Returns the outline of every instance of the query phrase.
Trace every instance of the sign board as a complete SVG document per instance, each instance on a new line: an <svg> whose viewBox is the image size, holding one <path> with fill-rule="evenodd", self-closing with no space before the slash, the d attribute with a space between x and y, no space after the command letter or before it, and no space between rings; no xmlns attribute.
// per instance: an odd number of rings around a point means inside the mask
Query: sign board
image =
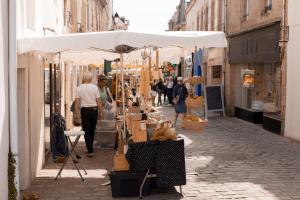
<svg viewBox="0 0 300 200"><path fill-rule="evenodd" d="M205 86L204 90L205 100L205 108L206 114L210 111L221 111L223 112L223 116L225 116L224 104L223 95L223 90L221 85L214 85L212 86Z"/></svg>

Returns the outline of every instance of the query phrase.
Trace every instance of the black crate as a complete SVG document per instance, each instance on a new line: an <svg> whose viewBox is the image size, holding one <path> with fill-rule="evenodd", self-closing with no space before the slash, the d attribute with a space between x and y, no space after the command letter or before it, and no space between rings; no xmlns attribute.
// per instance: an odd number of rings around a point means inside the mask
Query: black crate
<svg viewBox="0 0 300 200"><path fill-rule="evenodd" d="M115 197L138 197L139 195L139 190L146 173L142 173L124 172L126 171L119 172L111 171L110 174L111 186L112 196ZM143 190L143 196L145 196L150 195L151 191L150 181L151 180L147 179L144 185Z"/></svg>

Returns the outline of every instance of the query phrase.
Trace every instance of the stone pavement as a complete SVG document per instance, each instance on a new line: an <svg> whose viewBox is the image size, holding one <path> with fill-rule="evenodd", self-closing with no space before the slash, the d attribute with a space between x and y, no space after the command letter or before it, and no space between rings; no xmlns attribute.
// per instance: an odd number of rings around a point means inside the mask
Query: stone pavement
<svg viewBox="0 0 300 200"><path fill-rule="evenodd" d="M178 188L170 191L157 191L148 197L143 198L147 200L171 200L188 199L199 200L206 199L215 200L219 199L280 200L289 200L300 199L300 143L268 132L263 130L261 126L252 124L233 118L225 118L215 117L209 119L209 125L202 134L189 132L178 128L178 133L185 138L186 150L187 185L183 186L184 198L178 194ZM88 175L85 182L81 182L76 171L72 171L72 166L70 162L63 174L62 178L55 182L53 177L57 174L59 166L48 161L44 169L39 173L37 178L33 183L33 190L40 194L42 200L93 200L91 199L112 200L110 186L101 186L101 184L109 180L107 176L107 170L111 169L113 161L113 150L97 150L93 159L83 158L83 162L88 171ZM163 108L162 111L167 117L174 116L172 108ZM83 140L79 146L78 151L84 152Z"/></svg>

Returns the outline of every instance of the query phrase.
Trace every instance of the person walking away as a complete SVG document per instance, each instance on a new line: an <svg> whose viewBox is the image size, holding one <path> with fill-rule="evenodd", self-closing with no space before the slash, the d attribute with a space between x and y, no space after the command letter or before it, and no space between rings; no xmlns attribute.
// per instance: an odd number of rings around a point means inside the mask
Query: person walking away
<svg viewBox="0 0 300 200"><path fill-rule="evenodd" d="M169 77L169 81L167 87L167 94L169 102L169 104L173 104L172 105L174 104L172 100L173 100L173 89L174 85L173 78L171 77Z"/></svg>
<svg viewBox="0 0 300 200"><path fill-rule="evenodd" d="M75 101L75 120L80 121L81 116L82 128L85 133L84 137L87 150L87 157L93 157L93 147L95 132L98 117L103 113L102 104L100 97L99 90L95 84L92 84L92 78L93 76L91 72L85 72L83 75L83 81L81 85L77 89ZM80 112L79 110L80 107Z"/></svg>
<svg viewBox="0 0 300 200"><path fill-rule="evenodd" d="M167 86L169 81L168 78L165 78L164 83L164 104L166 102L167 96Z"/></svg>
<svg viewBox="0 0 300 200"><path fill-rule="evenodd" d="M173 101L175 105L175 111L176 113L174 125L176 126L177 121L179 114L183 114L183 119L186 117L187 109L185 102L185 101L188 96L188 92L186 87L183 83L183 81L182 77L178 77L177 80L177 84L174 88L173 93L174 98Z"/></svg>
<svg viewBox="0 0 300 200"><path fill-rule="evenodd" d="M164 91L164 84L162 79L160 78L157 84L156 83L156 88L158 95L158 101L157 106L163 105L162 104L162 95Z"/></svg>

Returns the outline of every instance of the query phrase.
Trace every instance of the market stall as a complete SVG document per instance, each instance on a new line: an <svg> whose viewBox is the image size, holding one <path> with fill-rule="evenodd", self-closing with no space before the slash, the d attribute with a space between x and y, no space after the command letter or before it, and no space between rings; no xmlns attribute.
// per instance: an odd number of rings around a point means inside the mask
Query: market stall
<svg viewBox="0 0 300 200"><path fill-rule="evenodd" d="M132 194L142 196L144 188L148 179L155 178L158 184L162 186L180 186L186 183L185 173L184 152L184 141L177 138L176 132L171 123L166 121L162 121L159 115L147 101L142 101L140 107L127 107L127 99L125 93L125 76L124 65L126 58L134 60L136 52L145 50L151 48L165 50L165 55L174 53L174 49L181 53L183 49L187 51L193 51L195 46L202 47L226 47L226 40L223 32L165 32L158 34L150 34L118 31L116 32L107 32L76 34L71 34L31 38L23 38L18 41L18 53L23 54L34 52L41 55L45 54L59 55L59 62L64 61L68 61L82 63L100 63L99 60L109 59L108 60L120 59L120 76L118 76L118 80L121 85L121 113L116 117L119 121L118 126L119 135L118 146L118 150L114 158L114 169L111 173L112 188L113 196L116 196L116 192L123 196L128 195L128 190L124 189L127 183L134 181L137 183ZM144 61L141 71L140 93L146 98L148 93L148 87L151 77L147 71L151 72ZM146 149L145 151L137 151L138 147ZM136 166L142 163L146 164L141 168ZM193 124L194 117L187 120ZM139 155L134 152L144 153L144 156ZM116 171L123 171L120 175ZM136 173L142 173L135 177ZM195 121L200 123L199 118ZM114 185L118 185L117 190ZM139 53L138 58L142 56Z"/></svg>

